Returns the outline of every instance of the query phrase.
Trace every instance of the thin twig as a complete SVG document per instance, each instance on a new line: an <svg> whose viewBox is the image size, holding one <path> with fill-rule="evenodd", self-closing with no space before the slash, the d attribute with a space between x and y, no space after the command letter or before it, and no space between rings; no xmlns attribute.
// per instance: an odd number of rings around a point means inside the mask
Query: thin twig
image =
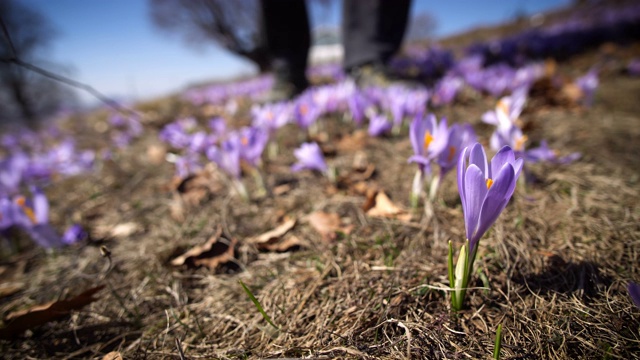
<svg viewBox="0 0 640 360"><path fill-rule="evenodd" d="M0 15L0 24L5 40L9 46L11 56L0 60L6 63L11 63L51 79L79 89L84 90L108 106L109 106L120 112L127 114L136 114L137 112L120 104L97 90L91 86L64 76L56 74L32 64L24 61L18 57L16 50L4 20Z"/></svg>

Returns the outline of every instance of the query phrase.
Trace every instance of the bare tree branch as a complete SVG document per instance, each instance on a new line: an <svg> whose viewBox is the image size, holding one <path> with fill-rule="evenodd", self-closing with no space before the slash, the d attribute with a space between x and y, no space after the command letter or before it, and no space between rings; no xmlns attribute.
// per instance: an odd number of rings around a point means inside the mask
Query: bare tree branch
<svg viewBox="0 0 640 360"><path fill-rule="evenodd" d="M120 112L131 114L136 112L135 111L125 107L114 100L103 94L91 86L61 75L51 72L22 59L20 52L28 53L35 51L35 47L46 42L45 35L47 31L38 31L32 25L36 22L42 23L37 13L31 13L23 11L19 12L22 18L16 19L10 19L20 24L20 26L12 26L11 28L17 31L22 37L18 43L14 41L10 33L8 24L5 18L4 14L11 5L8 1L2 0L1 4L3 10L0 14L0 26L3 35L5 46L3 46L0 61L8 65L12 64L60 83L68 85L87 92L105 104ZM22 110L26 118L33 118L34 114L25 96L24 89L26 85L26 79L20 73L9 69L5 69L3 77L14 95L13 96L23 109ZM24 31L20 34L20 27L29 26L28 31ZM19 49L16 44L21 44Z"/></svg>
<svg viewBox="0 0 640 360"><path fill-rule="evenodd" d="M198 47L208 43L215 43L240 56L252 61L263 71L269 70L268 54L265 45L261 42L259 14L259 7L256 0L236 0L232 1L218 0L149 0L151 4L150 9L150 15L155 25L160 29L170 33L180 34L190 44Z"/></svg>

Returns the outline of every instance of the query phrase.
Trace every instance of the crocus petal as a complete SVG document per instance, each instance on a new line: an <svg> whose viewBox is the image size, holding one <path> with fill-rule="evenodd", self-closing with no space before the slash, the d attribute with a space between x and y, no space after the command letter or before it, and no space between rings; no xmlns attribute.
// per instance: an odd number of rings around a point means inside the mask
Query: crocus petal
<svg viewBox="0 0 640 360"><path fill-rule="evenodd" d="M489 178L493 178L502 169L505 164L509 163L513 163L515 160L515 156L512 150L509 146L504 146L495 154L491 161L490 171L488 175Z"/></svg>
<svg viewBox="0 0 640 360"><path fill-rule="evenodd" d="M463 209L463 213L467 213L466 206L466 195L464 189L464 179L466 171L466 164L468 152L468 148L465 147L461 153L458 160L457 171L457 183L458 189L461 199Z"/></svg>
<svg viewBox="0 0 640 360"><path fill-rule="evenodd" d="M484 113L481 118L483 122L492 125L498 125L498 117L497 117L495 112L493 111L489 111L485 113Z"/></svg>
<svg viewBox="0 0 640 360"><path fill-rule="evenodd" d="M64 233L62 237L62 242L67 245L73 244L81 240L87 236L87 234L82 227L78 224L74 224L67 229Z"/></svg>
<svg viewBox="0 0 640 360"><path fill-rule="evenodd" d="M476 243L493 224L506 206L511 196L506 193L512 193L515 186L515 177L513 168L511 164L505 164L496 177L493 184L486 194L486 197L480 211L479 225L473 239L470 239L472 246Z"/></svg>
<svg viewBox="0 0 640 360"><path fill-rule="evenodd" d="M464 179L465 202L466 202L464 217L465 217L466 233L467 239L471 240L472 239L478 225L478 220L480 216L481 209L487 193L487 188L485 178L483 173L475 164L471 164L467 169Z"/></svg>
<svg viewBox="0 0 640 360"><path fill-rule="evenodd" d="M37 224L44 224L48 223L49 213L49 204L45 194L39 189L35 188L33 191L33 208L35 219Z"/></svg>
<svg viewBox="0 0 640 360"><path fill-rule="evenodd" d="M430 164L430 160L427 158L423 156L419 155L413 155L408 159L408 163L417 163L422 165L429 166Z"/></svg>
<svg viewBox="0 0 640 360"><path fill-rule="evenodd" d="M477 143L470 149L469 161L469 165L474 164L479 168L485 177L488 175L488 167L486 155L484 150L481 144Z"/></svg>
<svg viewBox="0 0 640 360"><path fill-rule="evenodd" d="M54 228L47 224L38 224L26 230L34 241L40 246L47 249L59 247L63 245L61 237L57 233Z"/></svg>
<svg viewBox="0 0 640 360"><path fill-rule="evenodd" d="M418 155L423 153L424 143L424 136L426 129L426 122L421 118L423 117L416 116L413 120L410 125L410 129L409 133L412 146L414 153Z"/></svg>
<svg viewBox="0 0 640 360"><path fill-rule="evenodd" d="M517 158L512 164L514 171L516 180L519 177L523 167L524 161L524 159L522 158Z"/></svg>
<svg viewBox="0 0 640 360"><path fill-rule="evenodd" d="M632 282L628 284L627 289L631 298L636 306L640 309L640 285Z"/></svg>

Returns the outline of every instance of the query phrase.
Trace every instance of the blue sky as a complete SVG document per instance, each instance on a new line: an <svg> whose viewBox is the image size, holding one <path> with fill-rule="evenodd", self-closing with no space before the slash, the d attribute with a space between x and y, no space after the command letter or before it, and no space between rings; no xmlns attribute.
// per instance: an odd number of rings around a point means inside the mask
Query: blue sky
<svg viewBox="0 0 640 360"><path fill-rule="evenodd" d="M251 64L213 45L197 50L184 44L179 36L170 36L155 29L148 14L149 1L144 0L18 0L47 16L57 32L46 58L69 68L71 77L90 85L109 96L143 99L170 93L191 84L213 79L221 79L254 72ZM428 11L437 19L436 34L440 37L460 32L472 27L494 24L513 18L516 13L531 14L548 9L567 5L570 0L456 0L448 1L414 0L412 13ZM313 25L338 25L340 20L340 1L334 1L330 8L312 1L310 8ZM91 102L91 97L83 94L80 99Z"/></svg>

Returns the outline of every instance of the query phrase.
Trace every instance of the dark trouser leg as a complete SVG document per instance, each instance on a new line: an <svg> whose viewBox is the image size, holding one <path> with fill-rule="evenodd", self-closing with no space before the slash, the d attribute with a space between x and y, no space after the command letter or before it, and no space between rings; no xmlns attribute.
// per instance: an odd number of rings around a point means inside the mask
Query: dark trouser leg
<svg viewBox="0 0 640 360"><path fill-rule="evenodd" d="M344 0L343 21L343 42L345 51L344 66L347 71L355 67L367 64L384 64L399 50L405 32L411 5L411 0Z"/></svg>
<svg viewBox="0 0 640 360"><path fill-rule="evenodd" d="M292 83L298 91L304 89L307 85L305 72L310 44L310 33L307 9L305 0L262 0L262 23L264 30L264 39L272 59L273 69L279 80Z"/></svg>

